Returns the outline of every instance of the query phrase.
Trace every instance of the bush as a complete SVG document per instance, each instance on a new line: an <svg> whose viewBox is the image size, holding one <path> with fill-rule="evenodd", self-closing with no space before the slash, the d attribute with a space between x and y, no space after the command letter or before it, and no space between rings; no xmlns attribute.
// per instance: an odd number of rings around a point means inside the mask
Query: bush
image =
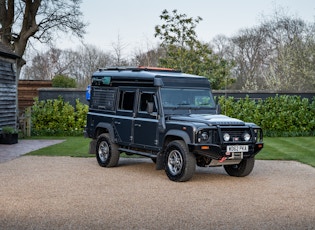
<svg viewBox="0 0 315 230"><path fill-rule="evenodd" d="M265 136L315 136L315 98L311 100L297 96L282 96L270 97L264 100L253 100L248 97L238 100L231 97L226 98L222 96L218 98L222 113L232 117L240 119L246 122L252 122L262 127L264 132ZM60 97L59 99L40 101L36 97L32 110L32 135L81 135L86 124L86 117L88 110L88 106L82 103L77 98L75 108Z"/></svg>
<svg viewBox="0 0 315 230"><path fill-rule="evenodd" d="M311 101L306 98L301 99L301 96L291 96L286 95L282 96L270 97L264 100L255 101L247 97L243 99L236 100L232 97L225 98L224 96L219 97L219 102L221 106L221 110L223 114L243 120L247 122L253 122L262 127L266 136L304 136L315 135L315 98Z"/></svg>
<svg viewBox="0 0 315 230"><path fill-rule="evenodd" d="M32 122L32 135L61 135L65 136L70 135L82 135L85 125L86 121L86 117L88 110L88 106L83 104L77 99L75 108L67 102L65 102L60 96L59 99L49 100L45 100L39 101L37 97L33 106L32 107L32 112L31 116Z"/></svg>
<svg viewBox="0 0 315 230"><path fill-rule="evenodd" d="M63 88L76 88L76 84L75 79L73 79L69 77L62 75L56 75L52 80L52 87Z"/></svg>

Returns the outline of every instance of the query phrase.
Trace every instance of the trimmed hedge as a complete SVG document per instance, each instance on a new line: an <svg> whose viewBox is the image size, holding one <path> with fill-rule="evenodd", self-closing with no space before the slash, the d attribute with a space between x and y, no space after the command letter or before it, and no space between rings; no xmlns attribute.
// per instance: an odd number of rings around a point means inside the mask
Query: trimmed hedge
<svg viewBox="0 0 315 230"><path fill-rule="evenodd" d="M221 106L221 112L226 115L240 119L247 122L252 122L262 127L266 136L315 136L315 97L312 101L306 98L301 99L301 96L290 96L284 95L275 97L270 97L264 100L258 100L256 101L248 97L238 100L236 100L232 97L225 98L224 96L219 97L219 103Z"/></svg>
<svg viewBox="0 0 315 230"><path fill-rule="evenodd" d="M264 100L253 100L248 97L238 100L231 97L226 98L223 96L218 97L219 102L222 114L240 119L246 122L252 122L262 127L265 136L315 136L315 98L312 100L298 96L291 96L281 95L283 96L270 97ZM82 135L86 122L86 117L88 110L88 106L82 103L77 98L75 108L60 97L59 99L38 101L38 97L32 107L32 135Z"/></svg>
<svg viewBox="0 0 315 230"><path fill-rule="evenodd" d="M36 97L35 102L32 108L31 118L32 120L32 135L50 136L55 135L71 136L72 135L83 135L83 130L86 124L86 117L88 110L88 106L82 103L77 99L75 109L69 102L65 102L60 96L59 99L52 99L39 101Z"/></svg>

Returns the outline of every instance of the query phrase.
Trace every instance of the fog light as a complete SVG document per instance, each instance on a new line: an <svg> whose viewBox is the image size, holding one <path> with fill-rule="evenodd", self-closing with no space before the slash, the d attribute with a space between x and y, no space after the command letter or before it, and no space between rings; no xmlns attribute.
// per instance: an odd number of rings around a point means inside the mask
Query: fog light
<svg viewBox="0 0 315 230"><path fill-rule="evenodd" d="M230 140L230 135L228 133L224 133L223 136L224 141L226 141L226 142Z"/></svg>

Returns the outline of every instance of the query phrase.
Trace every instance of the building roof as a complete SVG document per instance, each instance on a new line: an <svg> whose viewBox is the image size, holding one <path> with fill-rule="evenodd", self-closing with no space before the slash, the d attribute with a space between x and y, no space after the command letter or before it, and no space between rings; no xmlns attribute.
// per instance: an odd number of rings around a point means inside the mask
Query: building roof
<svg viewBox="0 0 315 230"><path fill-rule="evenodd" d="M15 59L20 58L19 56L14 53L11 49L0 41L0 56L3 56L9 58Z"/></svg>

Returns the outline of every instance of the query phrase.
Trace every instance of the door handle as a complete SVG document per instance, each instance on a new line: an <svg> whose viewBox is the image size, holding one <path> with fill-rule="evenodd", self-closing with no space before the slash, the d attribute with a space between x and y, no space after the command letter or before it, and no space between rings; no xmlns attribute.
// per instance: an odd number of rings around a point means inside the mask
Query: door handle
<svg viewBox="0 0 315 230"><path fill-rule="evenodd" d="M141 127L141 124L135 124L135 127Z"/></svg>
<svg viewBox="0 0 315 230"><path fill-rule="evenodd" d="M115 121L114 124L119 125L122 123L118 121Z"/></svg>

